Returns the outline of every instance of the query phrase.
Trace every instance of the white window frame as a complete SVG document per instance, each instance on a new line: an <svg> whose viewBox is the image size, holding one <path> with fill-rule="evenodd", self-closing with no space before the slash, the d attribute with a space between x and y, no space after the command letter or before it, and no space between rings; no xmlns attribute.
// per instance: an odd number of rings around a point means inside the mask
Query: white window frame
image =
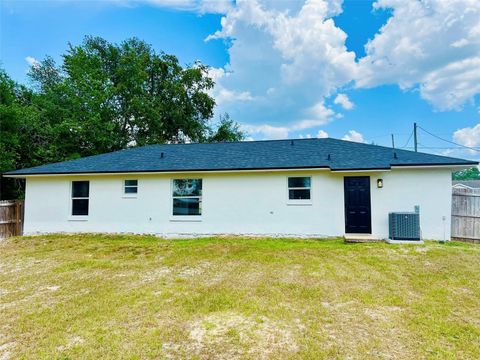
<svg viewBox="0 0 480 360"><path fill-rule="evenodd" d="M197 177L189 177L187 178L172 178L170 182L170 193L171 197L170 206L170 221L175 222L197 222L202 221L203 215L203 211L204 183L204 179ZM202 184L202 195L198 196L173 196L174 186L174 180L201 180ZM200 203L200 215L173 215L173 206L174 200L179 198L198 198Z"/></svg>
<svg viewBox="0 0 480 360"><path fill-rule="evenodd" d="M90 205L91 181L89 180L83 180L77 179L79 180L74 180L70 181L70 191L69 196L70 200L69 213L69 217L68 219L72 221L84 221L88 220L91 210ZM80 181L85 181L89 183L89 196L87 197L73 197L73 183L76 182L82 182ZM88 201L88 215L73 215L73 200L81 200L83 199L87 199Z"/></svg>
<svg viewBox="0 0 480 360"><path fill-rule="evenodd" d="M312 205L312 197L313 199L312 192L312 176L297 175L293 175L291 176L287 176L286 179L286 193L287 205L294 205L307 206ZM310 187L289 187L289 179L291 178L309 178L310 180ZM310 199L290 199L289 194L290 190L306 190L307 188L310 192Z"/></svg>
<svg viewBox="0 0 480 360"><path fill-rule="evenodd" d="M137 198L138 194L139 187L139 183L138 179L126 178L122 180L122 197L125 198ZM126 188L136 188L138 192L134 193L128 193L126 192ZM137 181L137 185L136 186L132 185L126 185L126 181L133 181L131 180L135 180Z"/></svg>

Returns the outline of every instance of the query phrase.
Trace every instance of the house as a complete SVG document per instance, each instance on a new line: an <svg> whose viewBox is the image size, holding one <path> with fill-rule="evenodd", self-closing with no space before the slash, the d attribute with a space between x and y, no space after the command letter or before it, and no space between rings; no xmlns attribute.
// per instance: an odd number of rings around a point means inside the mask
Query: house
<svg viewBox="0 0 480 360"><path fill-rule="evenodd" d="M480 190L480 180L458 180L456 181L452 181L452 187L455 189L465 189L472 190L476 189Z"/></svg>
<svg viewBox="0 0 480 360"><path fill-rule="evenodd" d="M151 145L10 172L4 176L26 178L25 233L76 232L153 233L161 235L198 234L245 234L311 236L337 236L347 234L368 234L377 238L387 238L389 229L388 214L394 211L412 211L417 204L420 208L421 230L425 239L443 239L445 227L450 234L451 194L451 172L478 164L472 161L327 138L199 144Z"/></svg>

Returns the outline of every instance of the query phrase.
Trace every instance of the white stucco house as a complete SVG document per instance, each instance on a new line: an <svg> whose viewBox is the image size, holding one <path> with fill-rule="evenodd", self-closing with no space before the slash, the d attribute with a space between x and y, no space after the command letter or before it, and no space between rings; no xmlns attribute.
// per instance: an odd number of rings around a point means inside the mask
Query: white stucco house
<svg viewBox="0 0 480 360"><path fill-rule="evenodd" d="M9 172L3 176L26 178L25 213L24 230L26 234L62 232L151 233L160 235L243 234L300 236L340 236L346 234L365 234L377 238L387 238L389 229L388 214L395 211L413 211L415 206L420 206L420 223L423 239L443 239L445 230L450 233L452 171L476 165L471 161L326 138L201 144L153 145L135 148L69 161Z"/></svg>

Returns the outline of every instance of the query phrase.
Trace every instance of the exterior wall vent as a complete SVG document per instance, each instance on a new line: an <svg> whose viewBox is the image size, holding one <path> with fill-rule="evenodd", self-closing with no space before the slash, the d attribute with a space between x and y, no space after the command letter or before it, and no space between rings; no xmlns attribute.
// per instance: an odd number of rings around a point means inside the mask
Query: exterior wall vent
<svg viewBox="0 0 480 360"><path fill-rule="evenodd" d="M395 212L389 213L389 239L393 240L416 241L420 241L420 217L419 210L415 212Z"/></svg>

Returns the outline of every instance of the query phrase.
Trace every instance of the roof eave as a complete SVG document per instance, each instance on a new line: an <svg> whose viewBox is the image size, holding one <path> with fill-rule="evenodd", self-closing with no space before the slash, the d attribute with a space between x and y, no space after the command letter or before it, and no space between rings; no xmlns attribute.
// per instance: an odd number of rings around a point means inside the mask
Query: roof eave
<svg viewBox="0 0 480 360"><path fill-rule="evenodd" d="M472 166L476 166L480 163L476 162L469 162L467 163L449 163L427 164L423 163L415 164L392 164L391 167L394 168L400 168L404 169L415 168L450 168L454 170L459 170L471 168Z"/></svg>
<svg viewBox="0 0 480 360"><path fill-rule="evenodd" d="M242 172L267 172L290 171L308 171L329 170L329 166L320 166L314 167L310 166L306 167L289 167L267 168L253 168L245 169L239 168L235 169L195 169L173 170L143 170L135 171L137 170L129 171L101 171L79 172L55 172L33 173L24 173L20 174L8 173L3 174L2 176L12 178L19 178L47 176L77 176L100 175L147 174L167 174L190 173L210 173L215 172L219 173Z"/></svg>
<svg viewBox="0 0 480 360"><path fill-rule="evenodd" d="M77 176L100 175L144 174L202 173L208 173L215 172L219 173L240 172L258 172L281 171L301 171L324 170L330 170L333 172L353 172L386 171L397 168L407 169L410 168L440 168L465 169L479 164L476 162L470 162L468 163L449 163L427 164L395 164L388 167L353 168L332 168L324 165L315 167L310 166L306 167L289 167L267 168L252 168L246 169L242 168L222 169L195 169L173 170L154 170L110 171L65 172L48 172L26 173L6 173L1 176L11 178L19 178L53 176Z"/></svg>

